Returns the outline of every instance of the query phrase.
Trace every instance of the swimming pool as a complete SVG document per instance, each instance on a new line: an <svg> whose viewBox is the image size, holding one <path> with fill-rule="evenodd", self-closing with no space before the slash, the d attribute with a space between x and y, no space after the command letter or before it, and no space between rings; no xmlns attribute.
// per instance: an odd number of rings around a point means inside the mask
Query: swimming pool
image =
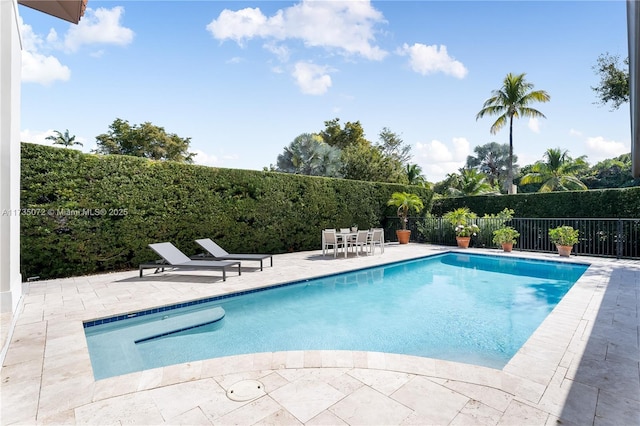
<svg viewBox="0 0 640 426"><path fill-rule="evenodd" d="M584 272L588 265L460 253L448 253L254 291L169 307L85 323L85 330L95 378L99 379L165 365L236 354L293 350L354 350L388 352L438 358L500 368L504 366ZM200 322L201 315L209 315L209 325L169 333L157 332L162 324Z"/></svg>

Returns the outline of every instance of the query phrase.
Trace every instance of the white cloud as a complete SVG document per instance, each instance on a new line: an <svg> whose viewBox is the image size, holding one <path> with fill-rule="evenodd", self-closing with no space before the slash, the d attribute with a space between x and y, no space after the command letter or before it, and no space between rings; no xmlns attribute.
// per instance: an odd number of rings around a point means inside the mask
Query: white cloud
<svg viewBox="0 0 640 426"><path fill-rule="evenodd" d="M36 131L25 129L20 131L20 138L21 142L25 142L49 146L60 147L62 145L54 145L52 141L45 139L49 136L55 136L54 130L50 129L45 131ZM83 144L83 148L77 145L72 147L70 147L75 149L86 148L86 139L81 137L76 137L75 140ZM65 130L59 130L63 132ZM75 136L72 133L71 136Z"/></svg>
<svg viewBox="0 0 640 426"><path fill-rule="evenodd" d="M458 159L462 160L466 162L466 158L471 152L470 145L466 138L462 137L455 138L455 136L452 141L454 148L454 159Z"/></svg>
<svg viewBox="0 0 640 426"><path fill-rule="evenodd" d="M533 117L529 119L528 126L531 131L535 133L540 133L540 123L538 119L538 118Z"/></svg>
<svg viewBox="0 0 640 426"><path fill-rule="evenodd" d="M206 27L216 39L222 40L229 39L236 41L239 45L244 46L244 39L250 39L254 37L267 37L273 30L268 27L274 27L277 20L281 20L281 10L278 15L271 18L272 22L268 24L268 18L263 14L259 8L246 8L235 12L227 9L223 10L220 14L217 19L212 20Z"/></svg>
<svg viewBox="0 0 640 426"><path fill-rule="evenodd" d="M71 74L70 69L66 66L61 64L58 59L53 56L47 56L37 53L33 53L23 49L22 54L22 81L27 82L38 83L47 86L51 85L54 81L69 81Z"/></svg>
<svg viewBox="0 0 640 426"><path fill-rule="evenodd" d="M21 17L19 23L23 47L22 54L22 81L27 82L38 83L47 86L58 80L63 81L69 81L71 73L67 66L62 65L56 57L39 53L48 43L56 40L56 33L52 30L45 40L33 31L31 26L26 24L25 25Z"/></svg>
<svg viewBox="0 0 640 426"><path fill-rule="evenodd" d="M18 17L22 44L23 49L33 52L39 50L44 43L43 39L39 35L35 33L30 25L24 23L21 17ZM55 31L52 32L55 34Z"/></svg>
<svg viewBox="0 0 640 426"><path fill-rule="evenodd" d="M57 33L55 30L56 29L51 28L46 38L47 43L50 44L54 44L58 42L58 38Z"/></svg>
<svg viewBox="0 0 640 426"><path fill-rule="evenodd" d="M422 157L434 162L447 162L452 160L453 156L447 146L443 143L437 140L432 140L431 142L425 144L418 142L416 146L418 153L418 157Z"/></svg>
<svg viewBox="0 0 640 426"><path fill-rule="evenodd" d="M585 143L587 150L589 159L591 162L605 160L603 159L612 158L630 152L630 145L624 143L611 140L606 140L601 135L596 137L588 137Z"/></svg>
<svg viewBox="0 0 640 426"><path fill-rule="evenodd" d="M218 40L232 40L242 46L251 38L260 38L282 41L288 39L300 40L308 47L319 47L340 52L347 55L358 55L371 60L381 60L387 55L385 51L373 44L375 40L375 25L385 22L382 14L372 7L369 0L353 1L322 1L302 0L300 3L277 11L273 16L266 17L259 8L247 8L236 11L226 9L221 12L218 17L210 22L206 28Z"/></svg>
<svg viewBox="0 0 640 426"><path fill-rule="evenodd" d="M227 154L223 152L219 155L211 154L204 151L200 149L189 150L188 151L196 154L194 158L194 164L212 167L221 167L226 163L238 160L239 158L237 154Z"/></svg>
<svg viewBox="0 0 640 426"><path fill-rule="evenodd" d="M297 62L291 75L295 78L296 83L304 94L319 95L326 93L328 89L332 84L331 77L326 73L329 71L328 67L306 62Z"/></svg>
<svg viewBox="0 0 640 426"><path fill-rule="evenodd" d="M461 137L457 138L453 138L449 145L435 139L427 143L422 143L418 142L415 149L416 153L415 158L418 165L422 168L424 173L429 181L434 182L442 181L448 173L457 173L459 169L465 165L467 156L471 154L471 150L470 145L466 138Z"/></svg>
<svg viewBox="0 0 640 426"><path fill-rule="evenodd" d="M569 135L574 136L582 136L582 132L578 131L580 130L576 130L572 128L569 131Z"/></svg>
<svg viewBox="0 0 640 426"><path fill-rule="evenodd" d="M408 55L410 65L412 70L423 75L433 74L439 72L461 79L467 75L468 71L462 63L449 56L445 45L425 45L420 43L416 43L411 46L405 43L402 48L398 49L397 53L403 56Z"/></svg>
<svg viewBox="0 0 640 426"><path fill-rule="evenodd" d="M71 52L77 50L81 45L98 43L107 44L129 44L133 37L133 32L129 29L120 26L120 18L124 11L123 7L116 7L110 10L101 8L95 11L88 9L80 23L76 26L71 26L65 37L64 43L60 42L57 32L52 28L44 38L34 32L31 26L25 24L20 17L20 29L23 46L22 55L22 81L50 85L56 81L68 81L71 76L71 70L67 66L62 64L56 56L50 55L50 51L58 49L64 49ZM93 52L92 56L97 57L101 56L103 51Z"/></svg>
<svg viewBox="0 0 640 426"><path fill-rule="evenodd" d="M21 142L25 142L38 144L43 145L52 145L52 141L46 140L46 137L54 134L53 130L39 131L33 131L28 129L20 130L20 138Z"/></svg>
<svg viewBox="0 0 640 426"><path fill-rule="evenodd" d="M194 158L194 164L202 165L211 167L216 166L220 166L221 162L217 156L205 153L204 151L197 149L196 150L190 151L196 154Z"/></svg>
<svg viewBox="0 0 640 426"><path fill-rule="evenodd" d="M289 59L290 53L289 49L285 46L276 44L277 43L265 43L263 46L265 49L276 55L281 62L287 62Z"/></svg>
<svg viewBox="0 0 640 426"><path fill-rule="evenodd" d="M123 46L131 43L135 34L132 30L121 25L121 19L124 13L124 7L118 6L111 9L99 8L95 10L87 8L84 16L78 25L71 26L64 39L64 47L66 51L75 52L83 45L104 44L111 44Z"/></svg>
<svg viewBox="0 0 640 426"><path fill-rule="evenodd" d="M527 165L532 165L536 163L537 161L541 161L544 159L543 158L542 154L531 154L524 152L513 153L516 155L518 159L517 164L521 166L521 167Z"/></svg>

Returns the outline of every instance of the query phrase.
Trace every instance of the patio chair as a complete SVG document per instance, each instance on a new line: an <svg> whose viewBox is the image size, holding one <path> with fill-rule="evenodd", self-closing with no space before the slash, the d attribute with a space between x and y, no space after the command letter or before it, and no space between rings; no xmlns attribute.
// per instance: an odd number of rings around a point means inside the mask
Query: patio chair
<svg viewBox="0 0 640 426"><path fill-rule="evenodd" d="M237 261L195 260L191 259L177 248L170 242L161 243L149 244L149 247L163 258L153 263L140 264L140 277L143 277L143 269L156 269L155 274L160 271L164 272L165 268L181 269L186 270L221 270L223 275L223 281L226 281L226 267L238 266L238 274L241 275L241 263Z"/></svg>
<svg viewBox="0 0 640 426"><path fill-rule="evenodd" d="M345 257L346 255L346 242L339 240L334 229L328 229L322 231L322 244L323 256L326 255L326 251L328 250L330 246L334 249L334 257L338 256L337 255L337 251L341 245L345 250Z"/></svg>
<svg viewBox="0 0 640 426"><path fill-rule="evenodd" d="M361 230L357 232L357 236L351 241L349 242L349 246L354 248L356 255L359 256L358 249L359 247L361 252L365 252L363 249L369 246L368 236L370 231L365 230Z"/></svg>
<svg viewBox="0 0 640 426"><path fill-rule="evenodd" d="M263 271L263 260L270 259L270 266L273 266L272 254L238 254L236 253L230 254L209 238L204 239L199 239L195 242L202 247L205 251L204 257L205 259L209 257L218 260L230 260L253 261L260 261L260 270Z"/></svg>
<svg viewBox="0 0 640 426"><path fill-rule="evenodd" d="M370 232L369 241L371 254L375 254L375 246L379 246L381 250L381 254L385 253L384 252L384 232L382 228L375 228Z"/></svg>

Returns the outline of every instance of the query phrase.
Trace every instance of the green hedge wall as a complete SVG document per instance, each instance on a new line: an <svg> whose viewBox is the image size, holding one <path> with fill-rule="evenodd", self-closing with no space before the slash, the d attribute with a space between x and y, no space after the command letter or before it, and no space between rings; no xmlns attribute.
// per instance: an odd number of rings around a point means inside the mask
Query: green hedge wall
<svg viewBox="0 0 640 426"><path fill-rule="evenodd" d="M22 143L21 202L21 271L24 277L56 278L132 268L158 257L146 245L153 242L171 241L189 256L198 252L194 239L210 237L230 252L277 253L317 249L321 246L320 229L356 225L362 228L380 226L387 216L395 216L395 209L385 204L395 190L417 193L429 208L433 193L420 187L244 170L214 168L169 162L156 162L129 156L102 156L86 154L76 150Z"/></svg>
<svg viewBox="0 0 640 426"><path fill-rule="evenodd" d="M515 211L514 217L541 218L640 218L640 187L631 187L631 188L541 193L534 193L494 196L481 196L446 198L437 199L433 201L432 215L441 216L448 211L465 206L480 216L497 213L508 207Z"/></svg>

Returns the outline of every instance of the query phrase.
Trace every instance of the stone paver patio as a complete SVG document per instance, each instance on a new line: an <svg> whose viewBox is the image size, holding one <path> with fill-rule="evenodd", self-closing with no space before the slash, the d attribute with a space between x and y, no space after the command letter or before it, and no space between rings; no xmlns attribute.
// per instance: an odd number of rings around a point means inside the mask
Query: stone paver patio
<svg viewBox="0 0 640 426"><path fill-rule="evenodd" d="M228 424L391 425L636 425L640 424L640 319L640 262L581 257L573 257L569 260L592 263L590 267L510 362L501 370L434 359L381 353L341 351L299 351L253 354L211 359L128 374L98 381L94 380L82 325L83 321L216 295L428 255L452 249L447 247L412 244L387 246L384 255L342 258L323 257L320 251L275 255L274 266L261 271L244 267L241 277L230 272L225 283L217 272L171 272L139 278L137 271L36 282L31 283L16 319L2 316L2 336L10 336L10 343L3 350L0 424L165 424L224 425ZM247 379L259 380L265 387L263 396L239 403L228 398L227 391L234 384ZM557 255L470 249L465 252L560 260Z"/></svg>

